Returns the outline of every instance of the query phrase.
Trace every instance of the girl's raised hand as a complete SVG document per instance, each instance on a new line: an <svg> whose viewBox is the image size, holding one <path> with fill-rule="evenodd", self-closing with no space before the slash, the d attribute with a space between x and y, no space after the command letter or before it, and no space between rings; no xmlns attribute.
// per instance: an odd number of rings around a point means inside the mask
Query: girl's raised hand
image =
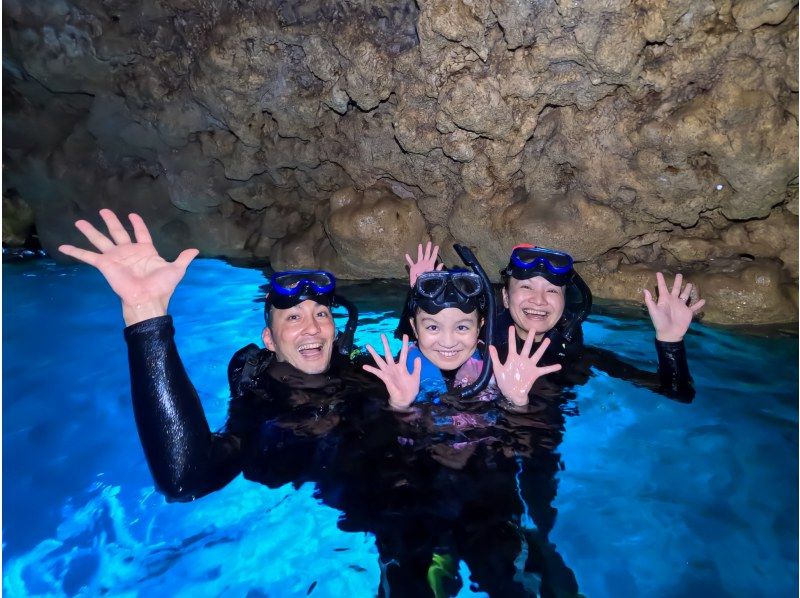
<svg viewBox="0 0 800 598"><path fill-rule="evenodd" d="M383 381L388 391L390 406L396 409L407 409L415 400L420 388L421 361L419 357L415 358L413 370L410 374L407 367L408 347L408 336L403 334L402 346L397 362L394 361L386 336L382 333L381 337L384 348L384 355L383 359L369 344L365 346L373 358L377 367L366 365L362 366L364 370L375 375Z"/></svg>
<svg viewBox="0 0 800 598"><path fill-rule="evenodd" d="M429 241L423 250L422 244L418 244L418 251L417 260L415 263L410 255L406 253L405 258L409 266L409 285L413 287L419 275L424 273L443 269L444 265L443 263L436 264L439 250L439 245L434 245Z"/></svg>

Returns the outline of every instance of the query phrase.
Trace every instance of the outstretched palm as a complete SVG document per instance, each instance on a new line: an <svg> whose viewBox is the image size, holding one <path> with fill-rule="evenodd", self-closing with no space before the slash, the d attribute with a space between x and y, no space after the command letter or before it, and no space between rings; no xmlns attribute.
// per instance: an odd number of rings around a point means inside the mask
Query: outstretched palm
<svg viewBox="0 0 800 598"><path fill-rule="evenodd" d="M140 320L166 311L168 303L177 285L183 277L189 264L199 252L195 249L189 249L182 252L174 262L168 262L160 256L153 245L148 229L140 216L133 214L129 216L137 242L133 242L115 214L110 210L104 209L99 212L108 228L111 240L86 221L80 220L75 225L100 253L85 250L69 245L63 245L58 248L62 253L96 267L122 301L126 322L130 324ZM139 317L134 313L138 310L142 312Z"/></svg>
<svg viewBox="0 0 800 598"><path fill-rule="evenodd" d="M705 301L701 299L692 304L688 304L691 294L692 284L688 283L682 289L682 274L676 274L672 290L668 290L666 282L662 273L656 273L658 292L658 301L655 300L649 290L644 289L644 296L648 311L656 331L657 340L669 342L677 342L682 340L687 331L695 313L705 305Z"/></svg>
<svg viewBox="0 0 800 598"><path fill-rule="evenodd" d="M424 249L421 243L418 246L417 262L415 262L408 253L404 256L409 266L409 283L412 288L419 276L424 273L444 269L444 263L437 264L437 260L439 249L439 245L434 245L429 241Z"/></svg>
<svg viewBox="0 0 800 598"><path fill-rule="evenodd" d="M374 359L376 366L366 365L362 366L364 370L373 374L383 381L388 391L390 405L396 409L407 409L413 402L420 390L421 361L419 357L415 358L412 373L407 370L407 360L409 345L408 335L403 335L401 350L397 362L393 358L386 335L382 334L381 338L384 348L384 355L383 359L369 344L365 346Z"/></svg>
<svg viewBox="0 0 800 598"><path fill-rule="evenodd" d="M550 343L550 339L545 339L531 356L531 351L535 337L534 333L529 333L520 352L516 352L516 338L514 326L509 326L508 356L505 364L501 363L497 350L493 344L489 347L496 383L502 394L513 404L519 406L527 405L529 401L528 394L538 378L561 369L562 365L539 366L538 364Z"/></svg>

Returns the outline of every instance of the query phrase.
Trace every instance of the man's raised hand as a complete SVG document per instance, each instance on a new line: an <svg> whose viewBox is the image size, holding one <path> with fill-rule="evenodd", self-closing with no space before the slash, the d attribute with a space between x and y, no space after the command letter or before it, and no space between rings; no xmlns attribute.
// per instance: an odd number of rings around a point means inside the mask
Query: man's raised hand
<svg viewBox="0 0 800 598"><path fill-rule="evenodd" d="M195 249L188 249L182 252L174 262L167 262L157 253L148 230L142 218L136 214L129 214L135 237L134 243L117 216L110 209L102 209L99 213L107 227L110 238L99 231L86 220L78 220L75 225L99 252L88 251L69 245L62 245L57 249L66 255L93 266L99 270L122 302L124 322L129 325L157 316L165 315L169 301L177 285L182 279L189 264L200 253Z"/></svg>

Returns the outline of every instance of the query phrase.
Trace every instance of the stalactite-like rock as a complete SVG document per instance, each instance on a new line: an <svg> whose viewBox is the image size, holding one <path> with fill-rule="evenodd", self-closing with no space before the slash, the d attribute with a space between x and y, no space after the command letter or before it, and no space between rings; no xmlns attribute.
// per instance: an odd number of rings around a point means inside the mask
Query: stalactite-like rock
<svg viewBox="0 0 800 598"><path fill-rule="evenodd" d="M4 227L4 244L19 244L28 206L44 248L79 240L70 222L105 206L142 213L167 254L195 245L206 255L271 261L274 267L329 267L345 278L404 276L403 254L425 239L472 245L490 273L499 270L515 242L531 242L572 251L599 296L638 299L639 288L656 269L689 271L710 300L705 317L720 322L771 322L797 319L797 3L792 1L647 0L642 2L575 3L570 1L462 0L233 3L199 0L165 0L134 3L67 0L56 2L10 0L4 4L5 159L4 216L20 226Z"/></svg>

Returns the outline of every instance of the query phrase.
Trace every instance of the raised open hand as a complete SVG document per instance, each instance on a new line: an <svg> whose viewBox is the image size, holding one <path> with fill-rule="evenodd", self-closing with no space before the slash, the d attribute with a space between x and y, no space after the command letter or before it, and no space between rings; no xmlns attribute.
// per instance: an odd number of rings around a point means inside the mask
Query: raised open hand
<svg viewBox="0 0 800 598"><path fill-rule="evenodd" d="M434 245L429 241L423 250L422 244L418 244L418 251L417 260L415 263L410 255L406 253L405 258L409 266L409 285L413 287L419 275L424 273L443 269L444 265L443 263L436 264L439 250L439 245Z"/></svg>
<svg viewBox="0 0 800 598"><path fill-rule="evenodd" d="M116 294L120 297L123 307L123 315L127 326L146 319L166 314L168 303L177 285L183 277L188 266L199 252L195 249L188 249L182 252L174 262L168 262L159 255L154 247L148 230L142 218L136 214L129 215L136 241L132 242L130 236L112 210L104 209L99 212L108 229L110 239L85 220L78 220L75 225L100 253L85 250L69 245L63 245L58 248L64 254L95 267L100 271Z"/></svg>
<svg viewBox="0 0 800 598"><path fill-rule="evenodd" d="M519 355L516 350L516 338L514 325L509 327L508 357L505 364L501 363L496 349L492 344L489 348L496 382L501 392L509 401L518 406L528 405L528 394L536 380L540 377L559 370L563 367L559 364L539 368L538 363L545 352L550 343L550 339L545 339L534 353L530 355L535 335L529 333Z"/></svg>
<svg viewBox="0 0 800 598"><path fill-rule="evenodd" d="M654 300L649 290L644 289L644 298L650 316L656 331L656 337L659 341L672 342L681 341L686 333L694 315L698 311L705 305L705 300L701 299L692 304L688 304L693 284L689 283L681 289L683 277L679 272L675 277L672 290L668 291L667 285L662 272L656 273L658 292L658 301Z"/></svg>
<svg viewBox="0 0 800 598"><path fill-rule="evenodd" d="M366 347L378 366L362 365L363 369L379 377L384 383L389 394L389 402L392 407L398 409L407 409L413 402L420 390L421 361L419 357L415 358L413 370L410 374L407 367L408 347L408 335L403 335L401 351L397 362L394 361L386 336L382 334L381 338L384 346L384 358L380 357L374 349L367 343Z"/></svg>

